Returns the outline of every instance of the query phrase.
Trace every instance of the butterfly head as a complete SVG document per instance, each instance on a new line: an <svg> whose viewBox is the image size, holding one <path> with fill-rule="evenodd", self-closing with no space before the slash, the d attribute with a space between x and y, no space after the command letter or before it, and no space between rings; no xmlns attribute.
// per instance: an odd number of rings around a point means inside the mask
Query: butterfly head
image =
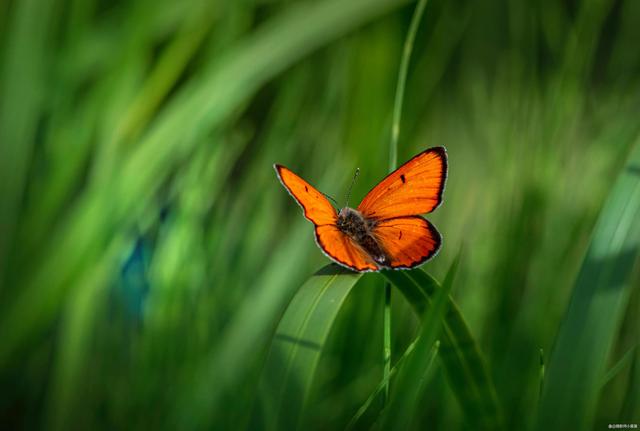
<svg viewBox="0 0 640 431"><path fill-rule="evenodd" d="M362 214L358 211L345 205L339 212L338 215L337 225L339 229L344 230L344 229L351 230L350 227L359 225L363 223L363 218Z"/></svg>
<svg viewBox="0 0 640 431"><path fill-rule="evenodd" d="M341 208L338 214L339 219L340 218L344 218L347 217L348 214L357 213L357 211L352 208L346 206L342 208Z"/></svg>
<svg viewBox="0 0 640 431"><path fill-rule="evenodd" d="M358 210L345 206L340 210L336 224L338 229L357 240L369 233L371 227L368 222L368 221Z"/></svg>

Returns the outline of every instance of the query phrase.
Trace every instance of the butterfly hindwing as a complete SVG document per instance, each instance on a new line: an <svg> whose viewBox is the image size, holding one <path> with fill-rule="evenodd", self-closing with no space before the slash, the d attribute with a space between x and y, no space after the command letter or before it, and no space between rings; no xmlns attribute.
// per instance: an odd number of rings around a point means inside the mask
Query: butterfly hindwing
<svg viewBox="0 0 640 431"><path fill-rule="evenodd" d="M336 210L324 195L300 177L284 166L278 165L273 165L281 182L288 191L303 209L305 217L317 226L326 225L335 225L337 218Z"/></svg>
<svg viewBox="0 0 640 431"><path fill-rule="evenodd" d="M419 216L393 218L379 221L373 229L373 234L376 240L384 250L390 260L388 264L391 268L404 269L415 267L423 263L435 255L441 246L441 235L431 223Z"/></svg>
<svg viewBox="0 0 640 431"><path fill-rule="evenodd" d="M411 159L386 177L368 193L357 208L365 217L378 220L399 217L423 214L433 211L441 202L447 173L447 155L444 147L436 147L425 150Z"/></svg>
<svg viewBox="0 0 640 431"><path fill-rule="evenodd" d="M317 226L315 230L316 236L316 240L320 248L331 258L338 263L356 271L374 271L379 268L373 263L371 258L350 238L334 226L328 225Z"/></svg>

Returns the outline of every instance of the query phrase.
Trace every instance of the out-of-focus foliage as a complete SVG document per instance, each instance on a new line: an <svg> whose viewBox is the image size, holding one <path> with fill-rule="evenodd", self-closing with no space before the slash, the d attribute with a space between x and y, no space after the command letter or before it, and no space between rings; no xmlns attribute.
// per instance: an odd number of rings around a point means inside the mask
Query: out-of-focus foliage
<svg viewBox="0 0 640 431"><path fill-rule="evenodd" d="M322 352L302 375L306 394L269 392L292 384L265 385L269 349L281 318L303 282L328 261L313 242L312 229L274 176L273 162L285 164L341 203L356 166L362 170L352 196L355 202L386 174L395 84L405 36L415 5L405 0L238 1L202 0L179 1L11 0L0 4L0 424L7 429L262 429L272 423L268 402L308 396L300 423L315 429L343 429L382 381L383 283L379 275L362 276L355 286L340 278L341 299L321 327L299 327L299 334L324 330ZM399 144L399 163L428 146L446 145L451 163L444 204L429 218L445 236L442 252L422 268L440 280L463 245L465 252L451 293L486 365L509 430L550 423L562 389L585 391L584 400L567 395L567 406L581 406L560 418L600 430L609 423L640 423L640 324L637 222L634 218L640 165L636 157L625 165L640 131L640 3L635 0L452 1L431 0L420 25L409 70ZM441 360L431 365L411 423L418 429L467 429L475 423L457 397L464 380L448 379ZM418 334L421 315L394 289L392 362L396 362ZM550 360L541 403L539 348ZM585 332L599 327L595 346L578 339ZM602 386L605 372L618 364L616 373ZM596 267L602 249L608 252L606 265ZM582 364L569 375L571 361Z"/></svg>

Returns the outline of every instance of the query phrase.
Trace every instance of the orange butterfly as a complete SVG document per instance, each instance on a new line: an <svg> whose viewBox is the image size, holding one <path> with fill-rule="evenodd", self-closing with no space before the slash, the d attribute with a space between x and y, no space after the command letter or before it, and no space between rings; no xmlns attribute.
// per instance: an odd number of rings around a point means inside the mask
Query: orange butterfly
<svg viewBox="0 0 640 431"><path fill-rule="evenodd" d="M447 154L444 147L434 147L421 152L386 177L368 193L356 209L345 207L338 212L324 195L300 177L284 166L274 165L278 177L283 185L303 209L305 217L315 225L315 237L318 245L326 255L339 264L358 272L376 271L387 268L408 269L421 265L436 254L441 245L441 236L434 226L419 215L433 211L441 204L447 175Z"/></svg>

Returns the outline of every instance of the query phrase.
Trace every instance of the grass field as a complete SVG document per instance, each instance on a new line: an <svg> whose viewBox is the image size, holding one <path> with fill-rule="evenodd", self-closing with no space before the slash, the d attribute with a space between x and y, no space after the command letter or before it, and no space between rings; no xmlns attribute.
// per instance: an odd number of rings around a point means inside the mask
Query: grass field
<svg viewBox="0 0 640 431"><path fill-rule="evenodd" d="M527 429L531 430L608 429L608 424L640 424L640 20L638 0L429 1L419 19L407 75L397 151L398 164L430 146L446 145L450 171L442 207L428 216L445 238L441 252L418 270L360 275L333 267L313 241L313 229L277 179L271 164L281 162L342 204L356 167L361 169L351 197L355 203L388 172L396 87L405 41L417 4L403 0L288 0L189 1L7 0L0 5L0 429L332 430L337 429ZM384 368L384 329L391 329L391 368ZM385 321L385 283L391 283L391 326Z"/></svg>

